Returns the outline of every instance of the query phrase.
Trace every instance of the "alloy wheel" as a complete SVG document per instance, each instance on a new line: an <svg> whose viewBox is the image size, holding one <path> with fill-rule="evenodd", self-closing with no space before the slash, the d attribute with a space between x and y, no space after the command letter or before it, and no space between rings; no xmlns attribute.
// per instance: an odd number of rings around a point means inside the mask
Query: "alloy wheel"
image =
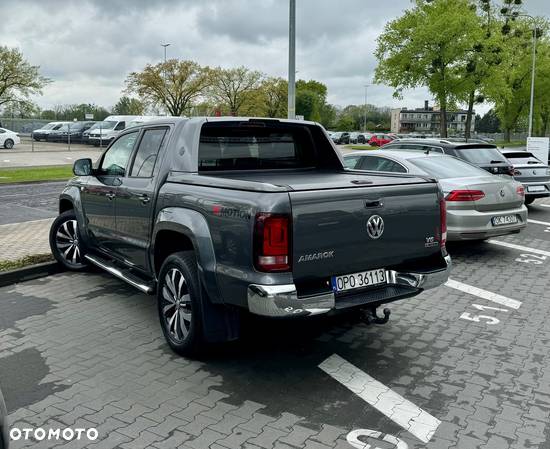
<svg viewBox="0 0 550 449"><path fill-rule="evenodd" d="M56 233L55 242L57 249L64 259L69 265L78 266L82 265L82 257L80 249L77 227L77 220L67 220L59 227Z"/></svg>
<svg viewBox="0 0 550 449"><path fill-rule="evenodd" d="M176 342L183 342L186 338L190 331L192 318L192 310L190 294L187 283L183 274L178 268L171 268L165 275L162 291L162 302L161 307L164 324L170 335Z"/></svg>

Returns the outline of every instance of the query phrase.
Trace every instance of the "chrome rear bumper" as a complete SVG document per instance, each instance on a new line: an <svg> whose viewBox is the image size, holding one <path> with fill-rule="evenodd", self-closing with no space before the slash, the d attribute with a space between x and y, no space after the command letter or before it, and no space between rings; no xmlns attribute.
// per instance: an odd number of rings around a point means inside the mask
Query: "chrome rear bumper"
<svg viewBox="0 0 550 449"><path fill-rule="evenodd" d="M275 285L265 285L251 284L248 288L248 308L250 312L258 315L272 317L311 316L328 313L335 308L335 294L331 292L299 298L295 284ZM445 256L446 268L428 273L400 272L392 270L386 270L388 285L396 285L417 288L419 293L424 290L434 288L445 283L448 279L452 264L450 256Z"/></svg>

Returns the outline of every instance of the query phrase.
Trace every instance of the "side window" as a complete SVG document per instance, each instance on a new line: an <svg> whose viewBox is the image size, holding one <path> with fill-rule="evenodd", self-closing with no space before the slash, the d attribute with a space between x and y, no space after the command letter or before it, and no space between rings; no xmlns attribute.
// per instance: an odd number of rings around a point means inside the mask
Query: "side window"
<svg viewBox="0 0 550 449"><path fill-rule="evenodd" d="M0 128L0 134L2 134L6 132L5 130Z"/></svg>
<svg viewBox="0 0 550 449"><path fill-rule="evenodd" d="M375 156L364 156L362 159L361 164L359 168L363 170L375 171L379 171L379 160L381 159Z"/></svg>
<svg viewBox="0 0 550 449"><path fill-rule="evenodd" d="M344 158L344 164L346 168L355 169L359 165L358 162L359 161L361 157L359 156L353 156L355 157L350 157Z"/></svg>
<svg viewBox="0 0 550 449"><path fill-rule="evenodd" d="M125 128L125 123L126 122L122 121L120 122L116 125L114 129L117 131L122 130L126 129Z"/></svg>
<svg viewBox="0 0 550 449"><path fill-rule="evenodd" d="M137 131L125 135L121 137L113 143L104 156L100 168L101 174L124 176L134 145L138 135Z"/></svg>
<svg viewBox="0 0 550 449"><path fill-rule="evenodd" d="M428 151L429 149L429 152L443 154L443 152L442 148L438 147L428 146L426 145L422 147L423 151Z"/></svg>
<svg viewBox="0 0 550 449"><path fill-rule="evenodd" d="M156 160L166 134L169 128L157 128L155 129L148 129L144 132L135 156L131 171L130 176L135 177L151 177L152 175Z"/></svg>
<svg viewBox="0 0 550 449"><path fill-rule="evenodd" d="M377 171L391 172L402 173L406 173L406 169L401 165L395 162L390 160L383 157L375 156L365 156L362 163L361 168L362 170Z"/></svg>

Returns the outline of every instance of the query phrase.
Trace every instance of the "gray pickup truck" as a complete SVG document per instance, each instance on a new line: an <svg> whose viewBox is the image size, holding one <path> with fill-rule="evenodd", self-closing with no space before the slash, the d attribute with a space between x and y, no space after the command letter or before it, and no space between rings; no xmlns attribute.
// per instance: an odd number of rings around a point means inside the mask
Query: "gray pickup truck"
<svg viewBox="0 0 550 449"><path fill-rule="evenodd" d="M344 168L342 158L323 128L313 122L229 117L225 118L168 118L127 129L109 146L93 167L90 158L75 161L73 177L60 195L59 213L50 231L50 245L56 260L70 270L83 270L91 263L149 294L156 293L162 330L171 348L183 355L196 354L204 343L238 338L242 311L269 317L304 317L347 310L380 323L388 319L376 316L376 308L382 304L413 296L447 281L451 263L445 248L446 231L444 199L435 180L416 176L358 172Z"/></svg>

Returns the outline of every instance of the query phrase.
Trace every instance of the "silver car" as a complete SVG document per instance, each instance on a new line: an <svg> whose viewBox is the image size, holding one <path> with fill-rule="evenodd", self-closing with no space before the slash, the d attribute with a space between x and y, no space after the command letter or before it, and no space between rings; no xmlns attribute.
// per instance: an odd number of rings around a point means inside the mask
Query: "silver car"
<svg viewBox="0 0 550 449"><path fill-rule="evenodd" d="M514 179L522 183L525 188L525 204L529 205L539 198L550 197L550 173L549 166L537 158L530 152L518 150L501 150L502 154L511 162L514 168Z"/></svg>
<svg viewBox="0 0 550 449"><path fill-rule="evenodd" d="M398 173L408 173L432 177L438 180L446 200L447 212L447 240L480 240L496 236L520 232L527 225L527 209L524 204L524 187L511 177L491 175L486 171L452 156L414 151L403 151L377 150L366 153L364 151L348 153L344 157L346 167L358 170Z"/></svg>

